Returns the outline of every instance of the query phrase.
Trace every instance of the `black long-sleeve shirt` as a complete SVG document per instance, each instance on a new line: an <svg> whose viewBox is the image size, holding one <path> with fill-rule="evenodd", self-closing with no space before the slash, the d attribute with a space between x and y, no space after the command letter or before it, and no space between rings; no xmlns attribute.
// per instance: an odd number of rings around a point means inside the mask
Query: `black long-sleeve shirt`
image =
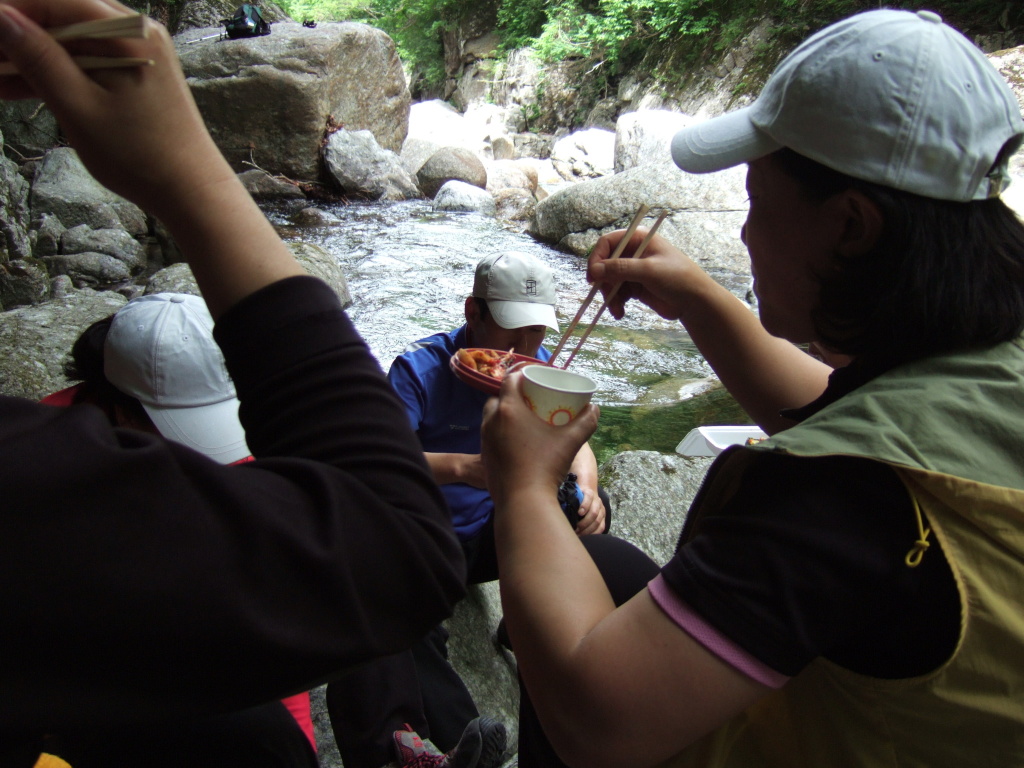
<svg viewBox="0 0 1024 768"><path fill-rule="evenodd" d="M111 427L100 411L89 406L58 409L0 396L0 749L42 733L227 711L302 691L361 661L405 649L448 615L464 593L464 561L442 497L433 481L399 400L328 287L313 278L295 277L267 287L225 313L215 330L241 401L240 415L255 462L228 468L160 437Z"/></svg>

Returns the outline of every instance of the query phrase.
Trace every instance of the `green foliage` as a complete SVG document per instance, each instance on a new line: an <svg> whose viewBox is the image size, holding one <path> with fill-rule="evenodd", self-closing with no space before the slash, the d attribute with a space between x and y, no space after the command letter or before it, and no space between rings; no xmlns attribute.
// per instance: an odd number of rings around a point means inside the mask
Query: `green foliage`
<svg viewBox="0 0 1024 768"><path fill-rule="evenodd" d="M768 21L768 43L760 50L743 87L756 90L779 56L816 30L840 18L880 6L880 0L482 0L496 9L497 27L505 50L529 47L545 62L579 59L589 60L606 82L641 61L671 61L677 78L714 55L723 55L757 23ZM436 88L445 78L443 34L457 29L465 15L481 9L458 0L279 0L279 5L295 19L365 21L386 31L397 43L401 56L424 80L428 88ZM1001 0L884 0L884 6L914 10L925 8L938 12L958 28L973 34L1024 27L1024 2Z"/></svg>
<svg viewBox="0 0 1024 768"><path fill-rule="evenodd" d="M278 0L277 4L293 19L300 21L308 20L323 21L365 20L369 18L370 12L369 0Z"/></svg>

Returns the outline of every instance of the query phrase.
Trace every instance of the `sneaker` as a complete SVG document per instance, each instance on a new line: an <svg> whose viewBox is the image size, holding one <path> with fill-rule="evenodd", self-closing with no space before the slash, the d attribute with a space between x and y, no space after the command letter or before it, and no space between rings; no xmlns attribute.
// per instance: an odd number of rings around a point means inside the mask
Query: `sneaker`
<svg viewBox="0 0 1024 768"><path fill-rule="evenodd" d="M505 726L499 721L486 717L481 717L472 722L479 723L478 727L481 734L482 745L479 759L476 768L499 768L504 758L507 744L507 735Z"/></svg>
<svg viewBox="0 0 1024 768"><path fill-rule="evenodd" d="M490 718L479 717L469 723L456 746L446 754L441 753L428 739L421 739L418 734L407 726L406 730L396 730L393 735L397 759L396 768L498 768L506 746L506 731L504 725Z"/></svg>

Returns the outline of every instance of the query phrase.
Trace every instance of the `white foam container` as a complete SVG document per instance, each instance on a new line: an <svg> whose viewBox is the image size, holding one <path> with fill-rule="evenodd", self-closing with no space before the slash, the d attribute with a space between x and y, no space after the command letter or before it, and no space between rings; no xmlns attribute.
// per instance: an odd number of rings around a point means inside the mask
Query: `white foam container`
<svg viewBox="0 0 1024 768"><path fill-rule="evenodd" d="M686 456L717 456L726 448L732 445L745 444L747 440L752 438L758 440L766 438L767 434L757 427L746 425L736 426L706 426L692 429L676 447L676 453Z"/></svg>

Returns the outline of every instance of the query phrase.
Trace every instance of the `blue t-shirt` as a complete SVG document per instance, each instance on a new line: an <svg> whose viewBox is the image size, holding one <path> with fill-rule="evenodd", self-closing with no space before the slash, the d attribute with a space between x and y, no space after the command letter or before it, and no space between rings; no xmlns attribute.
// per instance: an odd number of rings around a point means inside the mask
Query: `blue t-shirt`
<svg viewBox="0 0 1024 768"><path fill-rule="evenodd" d="M425 452L479 454L481 447L480 431L483 407L489 395L463 383L450 371L449 360L457 350L466 346L466 330L463 326L458 329L424 338L411 345L394 360L388 373L388 380L404 402L412 425ZM488 491L462 483L440 485L452 511L452 522L458 537L464 541L474 538L494 512ZM550 352L541 347L536 358L546 362L550 357Z"/></svg>

